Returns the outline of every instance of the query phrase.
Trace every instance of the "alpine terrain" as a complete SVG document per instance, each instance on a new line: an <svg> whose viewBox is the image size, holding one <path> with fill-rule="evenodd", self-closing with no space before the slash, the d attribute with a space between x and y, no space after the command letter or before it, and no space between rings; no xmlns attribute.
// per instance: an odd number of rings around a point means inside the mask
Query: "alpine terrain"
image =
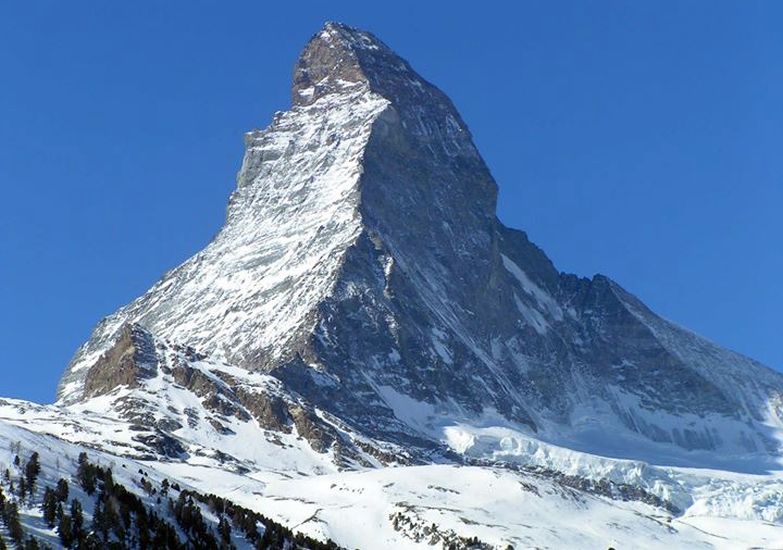
<svg viewBox="0 0 783 550"><path fill-rule="evenodd" d="M222 230L203 250L167 274L142 296L101 321L64 371L55 405L0 400L0 465L5 502L20 509L23 536L51 546L117 543L121 547L302 547L337 545L348 548L783 548L783 376L750 359L724 349L660 317L606 275L585 278L560 272L523 231L505 227L496 216L497 186L452 102L371 33L329 22L307 44L294 68L291 110L275 114L269 127L246 134L246 150ZM63 538L60 524L45 521L47 479L53 488L59 478L71 481L84 519L82 539ZM122 532L101 526L118 484L133 497ZM42 480L29 486L24 467L35 451L42 464ZM9 520L0 515L0 540L15 541ZM154 511L161 539L145 532ZM97 489L84 480L92 467L97 471Z"/></svg>

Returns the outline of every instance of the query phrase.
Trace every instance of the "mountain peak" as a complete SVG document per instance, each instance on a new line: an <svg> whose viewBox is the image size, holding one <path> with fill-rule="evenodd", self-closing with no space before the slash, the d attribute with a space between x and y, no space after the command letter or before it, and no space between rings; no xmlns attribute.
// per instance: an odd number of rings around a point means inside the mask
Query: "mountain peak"
<svg viewBox="0 0 783 550"><path fill-rule="evenodd" d="M305 47L295 66L292 91L292 104L297 105L308 105L320 98L331 93L338 92L362 82L370 83L365 67L369 58L382 56L397 57L388 47L370 33L353 28L341 23L327 22L321 30L312 37Z"/></svg>
<svg viewBox="0 0 783 550"><path fill-rule="evenodd" d="M348 25L340 22L329 21L324 24L322 29L317 33L316 38L327 40L338 41L342 46L356 51L361 50L372 50L376 51L383 50L392 51L381 40L371 33Z"/></svg>

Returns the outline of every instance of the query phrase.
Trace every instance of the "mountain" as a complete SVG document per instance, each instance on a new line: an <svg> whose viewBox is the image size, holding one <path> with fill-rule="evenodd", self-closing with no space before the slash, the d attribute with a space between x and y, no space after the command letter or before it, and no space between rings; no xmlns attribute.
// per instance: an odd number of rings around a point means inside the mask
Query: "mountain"
<svg viewBox="0 0 783 550"><path fill-rule="evenodd" d="M207 248L165 276L146 294L101 322L69 366L59 387L59 402L72 405L94 395L95 377L103 379L99 358L111 350L128 324L139 324L155 336L251 372L269 374L316 405L366 433L404 443L428 430L395 413L395 407L409 400L425 403L439 416L472 420L490 412L542 436L567 433L576 442L598 417L616 426L618 438L626 433L654 442L724 453L778 452L767 422L778 422L783 375L711 344L659 318L620 285L601 275L586 279L558 272L546 255L520 232L506 228L495 218L497 186L471 140L470 133L449 99L371 34L330 23L309 42L295 67L292 111L277 115L269 128L247 134L247 149L224 228Z"/></svg>
<svg viewBox="0 0 783 550"><path fill-rule="evenodd" d="M268 506L280 522L348 546L373 547L437 544L471 547L470 537L478 536L489 545L591 546L613 540L633 544L633 533L643 533L651 546L731 544L739 540L762 546L782 533L783 501L779 476L783 427L783 375L662 319L609 277L562 274L524 232L505 227L496 217L497 186L451 100L372 34L330 22L308 42L294 69L291 110L276 114L269 127L246 134L246 150L223 228L206 248L167 274L142 296L100 322L68 366L59 385L57 404L44 406L9 400L0 403L0 421L141 462L206 492L231 485L230 496L248 507ZM552 516L578 512L604 526L588 533ZM344 510L352 510L371 530L348 523ZM530 510L529 524L512 517L516 509ZM478 501L487 501L483 516L470 508ZM372 543L370 532L384 533L384 542ZM503 492L510 483L525 494Z"/></svg>

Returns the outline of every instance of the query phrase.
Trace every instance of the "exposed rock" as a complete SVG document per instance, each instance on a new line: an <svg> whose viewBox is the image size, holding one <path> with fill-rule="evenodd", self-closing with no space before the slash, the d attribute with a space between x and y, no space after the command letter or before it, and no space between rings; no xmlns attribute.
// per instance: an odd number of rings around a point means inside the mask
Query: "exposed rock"
<svg viewBox="0 0 783 550"><path fill-rule="evenodd" d="M280 397L261 392L254 392L240 387L235 393L242 404L259 424L262 428L270 430L282 431L287 433L291 431L291 424L292 420L289 414L286 404Z"/></svg>
<svg viewBox="0 0 783 550"><path fill-rule="evenodd" d="M245 421L250 418L247 413L230 390L218 379L205 375L202 371L195 369L188 365L181 364L171 368L171 373L175 381L201 398L204 406L208 409L224 416L233 416Z"/></svg>
<svg viewBox="0 0 783 550"><path fill-rule="evenodd" d="M300 406L296 405L289 410L298 434L306 439L315 450L319 452L325 452L335 440L334 435L310 412Z"/></svg>
<svg viewBox="0 0 783 550"><path fill-rule="evenodd" d="M112 347L108 349L88 371L84 383L83 398L89 398L108 393L120 386L131 388L137 387L142 379L154 377L158 363L158 359L155 350L154 341L149 333L137 324L126 324L121 328L118 338Z"/></svg>
<svg viewBox="0 0 783 550"><path fill-rule="evenodd" d="M186 450L177 439L163 432L157 431L153 433L135 436L134 440L153 450L159 455L166 457L180 459L186 458Z"/></svg>

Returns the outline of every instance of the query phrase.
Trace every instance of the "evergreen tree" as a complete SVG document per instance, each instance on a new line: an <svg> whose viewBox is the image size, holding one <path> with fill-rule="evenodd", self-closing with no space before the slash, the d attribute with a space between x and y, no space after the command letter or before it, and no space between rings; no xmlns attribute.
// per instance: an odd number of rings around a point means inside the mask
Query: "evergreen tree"
<svg viewBox="0 0 783 550"><path fill-rule="evenodd" d="M86 453L83 452L79 455L77 473L77 478L85 492L89 495L94 495L97 485L97 471L96 467L89 463Z"/></svg>
<svg viewBox="0 0 783 550"><path fill-rule="evenodd" d="M70 515L72 519L72 529L75 540L82 540L84 536L84 523L83 510L80 501L75 498L71 500Z"/></svg>
<svg viewBox="0 0 783 550"><path fill-rule="evenodd" d="M57 484L56 491L57 500L60 502L66 502L68 498L69 494L69 485L66 479L60 478Z"/></svg>
<svg viewBox="0 0 783 550"><path fill-rule="evenodd" d="M58 534L61 541L64 547L68 548L72 545L74 540L73 533L73 528L71 518L68 514L63 514L60 518L58 529Z"/></svg>
<svg viewBox="0 0 783 550"><path fill-rule="evenodd" d="M100 474L101 479L102 478L104 490L105 491L110 494L113 492L114 486L112 471L108 468L103 470L94 466L93 467L97 478Z"/></svg>
<svg viewBox="0 0 783 550"><path fill-rule="evenodd" d="M221 516L218 528L218 532L220 533L221 539L226 547L230 545L231 537L231 525L225 516Z"/></svg>
<svg viewBox="0 0 783 550"><path fill-rule="evenodd" d="M123 524L120 517L116 500L112 498L106 498L104 505L104 513L105 531L113 530L114 532L121 541L124 536ZM101 493L104 495L107 493Z"/></svg>
<svg viewBox="0 0 783 550"><path fill-rule="evenodd" d="M4 519L12 539L17 545L22 545L24 538L24 532L21 523L18 510L18 504L9 500L5 502L4 511Z"/></svg>
<svg viewBox="0 0 783 550"><path fill-rule="evenodd" d="M23 500L27 494L28 487L27 484L26 479L25 477L21 477L19 478L18 487L18 496Z"/></svg>
<svg viewBox="0 0 783 550"><path fill-rule="evenodd" d="M54 528L57 520L57 511L58 501L56 493L48 487L45 490L42 506L43 518L49 528Z"/></svg>
<svg viewBox="0 0 783 550"><path fill-rule="evenodd" d="M95 533L90 533L85 537L83 541L80 541L78 546L79 550L102 550L104 547L99 539Z"/></svg>
<svg viewBox="0 0 783 550"><path fill-rule="evenodd" d="M25 476L29 490L32 492L35 486L39 474L41 470L39 456L38 452L33 452L25 467Z"/></svg>
<svg viewBox="0 0 783 550"><path fill-rule="evenodd" d="M100 536L105 541L108 537L108 526L105 520L104 507L100 498L97 501L93 512L92 527L93 532Z"/></svg>

